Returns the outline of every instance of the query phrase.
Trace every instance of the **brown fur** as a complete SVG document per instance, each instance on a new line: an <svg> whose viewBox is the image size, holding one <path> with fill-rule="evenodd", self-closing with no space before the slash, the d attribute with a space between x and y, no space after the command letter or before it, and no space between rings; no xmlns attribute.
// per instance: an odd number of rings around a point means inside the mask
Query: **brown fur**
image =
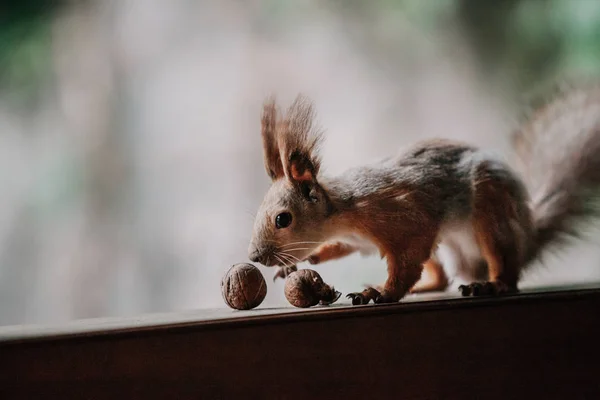
<svg viewBox="0 0 600 400"><path fill-rule="evenodd" d="M276 132L278 120L278 112L274 98L270 98L264 103L261 128L263 143L264 162L267 173L273 180L284 175L279 149L277 145L277 139Z"/></svg>
<svg viewBox="0 0 600 400"><path fill-rule="evenodd" d="M431 258L423 264L423 276L418 282L410 291L412 293L425 293L445 290L448 285L448 279L443 269L443 266L436 260Z"/></svg>
<svg viewBox="0 0 600 400"><path fill-rule="evenodd" d="M544 111L522 129L515 141L529 180L536 173L536 166L556 160L564 162L562 166L546 167L546 184L536 191L530 206L529 192L517 174L504 163L469 145L440 139L420 142L391 157L374 164L352 169L337 177L330 178L319 175L320 160L316 151L322 134L315 124L313 107L305 97L299 96L284 116L278 121L274 102L266 102L263 117L263 135L266 167L274 181L259 210L249 251L251 259L267 265L289 266L305 260L316 264L375 247L388 263L388 278L380 291L371 287L362 292L349 294L355 304L398 301L414 287L421 277L424 263L433 274L434 282L419 286L428 290L443 289L450 281L436 255L440 245L446 245L458 255L460 272L467 275L471 281L460 287L464 295L498 294L516 291L521 271L540 251L563 233L571 233L576 218L588 215L592 188L600 182L600 113L592 109L583 124L572 123L559 132L571 136L562 159L551 146L542 147L547 154L541 161L532 159L537 140L555 131L556 120L563 122L566 118L547 114L575 113L595 102L586 98L573 110L565 110L566 106L550 106L551 111ZM285 228L275 228L276 217L282 213L290 213L293 222ZM482 265L487 268L486 278L480 283L476 280ZM470 243L478 249L477 258L467 257Z"/></svg>
<svg viewBox="0 0 600 400"><path fill-rule="evenodd" d="M326 243L317 248L313 254L308 258L308 262L312 264L317 264L333 260L347 256L357 251L357 248L349 244L341 242L335 242L331 243Z"/></svg>

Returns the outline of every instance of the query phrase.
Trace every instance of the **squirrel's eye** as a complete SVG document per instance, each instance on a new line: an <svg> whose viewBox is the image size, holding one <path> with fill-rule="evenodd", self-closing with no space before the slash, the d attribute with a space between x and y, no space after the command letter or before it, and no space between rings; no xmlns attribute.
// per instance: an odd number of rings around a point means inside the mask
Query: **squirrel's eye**
<svg viewBox="0 0 600 400"><path fill-rule="evenodd" d="M289 212L285 212L276 216L275 223L277 229L280 229L288 227L291 224L292 220L292 216Z"/></svg>

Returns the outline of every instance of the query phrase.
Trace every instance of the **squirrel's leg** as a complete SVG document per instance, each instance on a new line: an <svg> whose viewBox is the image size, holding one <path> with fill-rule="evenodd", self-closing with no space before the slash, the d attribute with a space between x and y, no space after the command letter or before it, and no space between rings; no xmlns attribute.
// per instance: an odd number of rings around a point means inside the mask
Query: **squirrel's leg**
<svg viewBox="0 0 600 400"><path fill-rule="evenodd" d="M416 284L422 275L423 267L423 260L415 261L411 261L404 256L389 255L387 258L388 264L388 278L379 296L374 299L374 303L388 303L397 302L408 293L411 288Z"/></svg>
<svg viewBox="0 0 600 400"><path fill-rule="evenodd" d="M505 232L506 236L498 237L489 229L484 228L489 222L480 220L481 228L476 231L476 237L483 256L487 264L489 273L488 280L481 282L476 282L466 285L461 285L459 288L463 296L475 296L498 295L510 292L516 292L519 273L518 268L519 265L517 257L518 251L516 246L511 246L506 243L507 239L513 232Z"/></svg>
<svg viewBox="0 0 600 400"><path fill-rule="evenodd" d="M524 212L526 205L514 199L506 187L506 183L498 180L487 180L477 185L475 195L473 214L473 225L476 239L482 255L488 266L488 280L459 286L459 289L463 296L497 295L509 292L516 292L520 269L523 262L526 243L525 231L528 223L528 214Z"/></svg>
<svg viewBox="0 0 600 400"><path fill-rule="evenodd" d="M358 251L358 248L348 244L340 242L332 242L323 244L308 257L307 260L310 264L319 264L328 261L344 257ZM285 279L290 273L297 271L297 265L293 265L291 266L279 267L275 273L273 279L274 282L279 278Z"/></svg>
<svg viewBox="0 0 600 400"><path fill-rule="evenodd" d="M353 305L367 304L372 300L376 303L388 303L397 302L408 293L409 290L417 283L421 276L423 269L423 264L429 257L435 236L432 232L431 237L424 237L421 235L418 239L394 248L393 252L388 252L386 256L388 267L388 277L381 291L374 288L367 288L361 292L348 294L347 297L352 299Z"/></svg>
<svg viewBox="0 0 600 400"><path fill-rule="evenodd" d="M349 255L359 250L358 248L349 244L341 242L332 242L330 243L326 243L322 245L318 248L309 256L307 260L309 263L314 265L341 258Z"/></svg>
<svg viewBox="0 0 600 400"><path fill-rule="evenodd" d="M442 265L437 260L432 257L423 264L423 274L421 279L410 289L410 293L422 293L438 291L444 291L448 285L448 279Z"/></svg>
<svg viewBox="0 0 600 400"><path fill-rule="evenodd" d="M459 289L463 296L475 296L498 295L510 292L517 292L518 273L517 264L510 253L515 253L516 249L502 246L499 239L488 232L483 231L479 231L476 235L481 250L488 267L489 275L488 280L459 286Z"/></svg>

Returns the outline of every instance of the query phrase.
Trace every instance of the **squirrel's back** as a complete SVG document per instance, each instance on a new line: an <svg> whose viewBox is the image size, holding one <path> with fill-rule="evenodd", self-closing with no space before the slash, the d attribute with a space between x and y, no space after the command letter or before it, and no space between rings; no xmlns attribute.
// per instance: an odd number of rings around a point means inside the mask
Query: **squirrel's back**
<svg viewBox="0 0 600 400"><path fill-rule="evenodd" d="M324 182L326 186L332 189L340 196L342 201L352 204L361 204L362 199L370 204L383 203L391 199L390 209L394 209L397 205L393 196L406 200L412 199L420 203L421 210L441 223L451 220L469 218L472 210L474 191L481 169L487 170L487 176L504 182L516 196L519 202L527 202L527 193L520 179L503 160L491 153L463 142L443 139L425 139L402 149L399 153L373 164L350 169L340 176Z"/></svg>

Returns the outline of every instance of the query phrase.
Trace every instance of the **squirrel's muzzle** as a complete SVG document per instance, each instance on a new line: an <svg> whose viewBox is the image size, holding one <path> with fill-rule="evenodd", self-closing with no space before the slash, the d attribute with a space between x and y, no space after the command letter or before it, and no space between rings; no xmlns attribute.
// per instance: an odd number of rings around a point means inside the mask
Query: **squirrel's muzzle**
<svg viewBox="0 0 600 400"><path fill-rule="evenodd" d="M269 247L261 248L256 248L250 247L248 255L249 259L253 262L257 262L265 266L272 266L277 265L277 258L273 254L273 249Z"/></svg>
<svg viewBox="0 0 600 400"><path fill-rule="evenodd" d="M260 262L261 256L261 254L257 251L259 250L255 250L250 253L249 254L249 259L253 262Z"/></svg>

